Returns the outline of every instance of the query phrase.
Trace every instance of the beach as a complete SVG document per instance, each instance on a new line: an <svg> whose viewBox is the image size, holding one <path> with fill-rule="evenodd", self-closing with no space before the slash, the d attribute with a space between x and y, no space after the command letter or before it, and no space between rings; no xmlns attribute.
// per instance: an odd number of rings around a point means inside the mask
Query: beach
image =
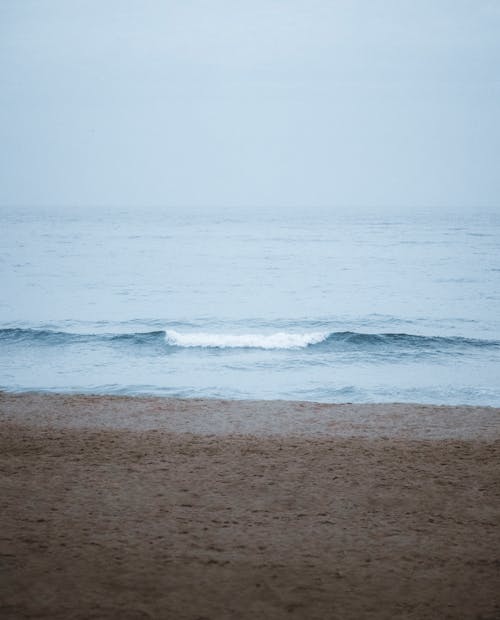
<svg viewBox="0 0 500 620"><path fill-rule="evenodd" d="M246 2L0 0L0 223L0 620L500 620L500 177L497 168L500 140L500 2L404 2L397 0Z"/></svg>
<svg viewBox="0 0 500 620"><path fill-rule="evenodd" d="M358 619L363 618L465 618L489 620L500 619L500 409L485 407L441 407L429 405L334 405L305 402L151 398L0 392L1 491L0 496L0 615L7 620L21 618L136 619L159 618L198 620L240 618Z"/></svg>

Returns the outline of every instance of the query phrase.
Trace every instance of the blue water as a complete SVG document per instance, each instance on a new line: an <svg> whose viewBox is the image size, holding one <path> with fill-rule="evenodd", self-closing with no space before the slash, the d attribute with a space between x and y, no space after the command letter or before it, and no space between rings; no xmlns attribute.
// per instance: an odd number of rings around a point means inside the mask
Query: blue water
<svg viewBox="0 0 500 620"><path fill-rule="evenodd" d="M326 211L136 210L15 210L1 209L0 388L6 390L34 390L235 398L278 398L338 402L407 401L429 403L500 405L500 214L453 215L422 212L410 215L334 214Z"/></svg>

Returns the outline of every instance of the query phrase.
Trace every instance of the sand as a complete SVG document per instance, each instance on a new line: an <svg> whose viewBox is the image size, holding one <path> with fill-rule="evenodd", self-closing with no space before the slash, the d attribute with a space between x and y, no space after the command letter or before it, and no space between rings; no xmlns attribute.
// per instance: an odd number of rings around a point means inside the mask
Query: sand
<svg viewBox="0 0 500 620"><path fill-rule="evenodd" d="M500 410L491 408L443 407L409 405L321 405L306 403L194 400L0 393L0 617L63 619L267 619L462 618L500 620Z"/></svg>

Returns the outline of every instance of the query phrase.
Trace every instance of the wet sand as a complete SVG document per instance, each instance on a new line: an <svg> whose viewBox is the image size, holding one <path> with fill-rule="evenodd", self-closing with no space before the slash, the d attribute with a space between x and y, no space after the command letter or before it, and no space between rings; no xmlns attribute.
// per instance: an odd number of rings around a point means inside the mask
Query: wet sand
<svg viewBox="0 0 500 620"><path fill-rule="evenodd" d="M0 617L5 618L203 619L256 618L282 619L443 618L500 619L500 410L491 408L439 407L413 405L321 405L306 403L160 399L0 393Z"/></svg>

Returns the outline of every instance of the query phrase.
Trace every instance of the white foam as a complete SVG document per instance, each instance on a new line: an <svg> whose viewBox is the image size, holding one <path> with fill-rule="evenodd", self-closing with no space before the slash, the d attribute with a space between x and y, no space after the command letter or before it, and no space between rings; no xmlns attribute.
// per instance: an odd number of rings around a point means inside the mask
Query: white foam
<svg viewBox="0 0 500 620"><path fill-rule="evenodd" d="M308 345L320 343L328 337L329 332L295 333L280 332L271 334L230 334L195 332L182 333L172 330L167 330L165 336L167 344L183 347L235 348L283 349L294 349L307 347Z"/></svg>

